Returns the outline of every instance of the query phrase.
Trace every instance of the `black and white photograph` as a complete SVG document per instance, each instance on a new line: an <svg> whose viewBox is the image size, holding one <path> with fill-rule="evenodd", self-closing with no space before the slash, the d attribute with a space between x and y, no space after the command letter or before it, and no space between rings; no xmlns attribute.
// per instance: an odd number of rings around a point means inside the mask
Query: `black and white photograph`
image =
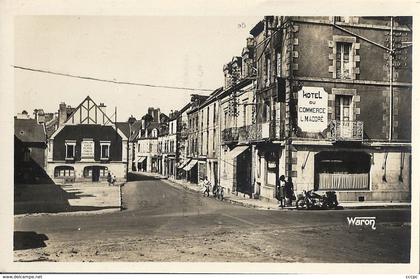
<svg viewBox="0 0 420 279"><path fill-rule="evenodd" d="M221 270L209 268L211 263L244 264L235 272L248 272L247 265L266 263L275 265L274 272L283 272L282 264L354 264L389 264L409 267L418 259L418 247L414 251L412 219L412 201L418 199L418 187L413 185L413 115L413 32L416 27L413 15L396 14L336 16L330 13L308 16L274 10L270 13L250 15L152 15L26 14L13 16L13 37L12 82L10 123L14 133L10 152L13 159L10 188L11 198L12 266L39 265L44 272L59 263L87 264L102 263L106 266L121 263L187 263L193 269L185 268L179 272L217 273Z"/></svg>

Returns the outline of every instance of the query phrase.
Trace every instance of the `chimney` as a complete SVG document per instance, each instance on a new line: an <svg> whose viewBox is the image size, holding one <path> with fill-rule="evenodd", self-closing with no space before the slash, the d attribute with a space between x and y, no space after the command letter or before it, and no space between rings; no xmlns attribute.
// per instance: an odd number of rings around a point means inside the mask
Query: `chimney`
<svg viewBox="0 0 420 279"><path fill-rule="evenodd" d="M63 102L59 104L58 119L58 124L60 128L66 121L67 119L67 112L66 108L67 108L65 103Z"/></svg>
<svg viewBox="0 0 420 279"><path fill-rule="evenodd" d="M157 123L161 123L160 116L160 108L158 108L157 110L156 108L157 119Z"/></svg>
<svg viewBox="0 0 420 279"><path fill-rule="evenodd" d="M105 103L100 103L98 107L102 110L105 115L107 114L106 109L106 105L103 104Z"/></svg>

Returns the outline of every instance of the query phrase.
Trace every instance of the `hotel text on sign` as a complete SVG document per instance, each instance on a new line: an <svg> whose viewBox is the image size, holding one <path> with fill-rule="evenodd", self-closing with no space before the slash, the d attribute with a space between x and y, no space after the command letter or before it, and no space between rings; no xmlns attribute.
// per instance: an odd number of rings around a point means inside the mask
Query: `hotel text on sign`
<svg viewBox="0 0 420 279"><path fill-rule="evenodd" d="M307 132L321 132L327 128L328 124L328 94L323 88L319 87L303 87L298 93L298 125L302 131Z"/></svg>
<svg viewBox="0 0 420 279"><path fill-rule="evenodd" d="M93 158L94 156L94 142L91 140L83 140L81 146L82 152L82 158Z"/></svg>

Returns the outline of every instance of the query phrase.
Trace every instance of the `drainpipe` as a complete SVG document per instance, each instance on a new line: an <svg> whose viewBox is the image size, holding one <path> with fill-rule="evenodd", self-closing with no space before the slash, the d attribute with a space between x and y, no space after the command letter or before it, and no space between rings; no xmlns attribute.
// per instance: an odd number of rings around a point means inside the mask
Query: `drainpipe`
<svg viewBox="0 0 420 279"><path fill-rule="evenodd" d="M390 143L392 141L393 123L393 56L394 52L393 47L393 18L391 15L390 24L390 40L389 61L389 76L390 74L389 81L389 137L388 139Z"/></svg>

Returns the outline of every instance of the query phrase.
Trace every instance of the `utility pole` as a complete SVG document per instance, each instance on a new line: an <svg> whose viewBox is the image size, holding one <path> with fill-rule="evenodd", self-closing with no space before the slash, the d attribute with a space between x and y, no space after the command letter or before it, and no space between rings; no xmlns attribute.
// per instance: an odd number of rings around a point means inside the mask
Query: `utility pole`
<svg viewBox="0 0 420 279"><path fill-rule="evenodd" d="M394 46L393 37L393 27L394 21L393 23L393 18L391 15L390 22L390 37L389 58L389 131L388 135L389 135L388 141L390 142L392 141L393 133L393 59L394 51L393 44Z"/></svg>

